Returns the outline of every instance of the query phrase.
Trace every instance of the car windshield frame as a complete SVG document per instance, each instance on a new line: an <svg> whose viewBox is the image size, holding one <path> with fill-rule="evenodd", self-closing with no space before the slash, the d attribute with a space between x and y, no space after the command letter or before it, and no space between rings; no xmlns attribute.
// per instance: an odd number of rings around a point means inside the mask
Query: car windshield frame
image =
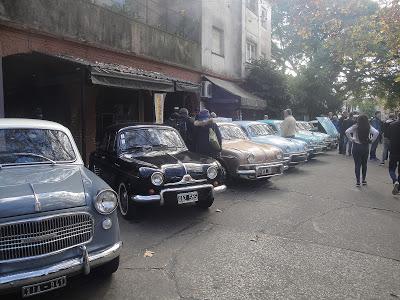
<svg viewBox="0 0 400 300"><path fill-rule="evenodd" d="M118 139L117 143L118 147L118 153L122 154L134 152L138 152L140 153L154 151L179 150L183 151L188 150L178 131L173 128L151 126L141 127L137 127L131 127L122 129L118 133ZM175 136L180 143L180 145L176 144L176 139L174 143L166 144L161 142L160 135L163 132L165 139L165 133L168 132L175 134ZM125 146L127 138L127 133L132 134L132 132L135 132L138 138L142 139L143 143L133 143L127 147ZM146 135L145 131L152 131L153 133L157 132L157 136ZM159 143L155 143L155 140L152 141L151 138L158 138Z"/></svg>
<svg viewBox="0 0 400 300"><path fill-rule="evenodd" d="M268 136L275 135L276 132L275 131L272 127L271 125L265 123L261 123L259 124L252 124L248 125L248 129L251 136L255 137ZM258 127L256 129L260 129L262 131L263 130L265 134L258 134L254 131L255 129L254 127ZM259 132L261 133L263 132Z"/></svg>
<svg viewBox="0 0 400 300"><path fill-rule="evenodd" d="M223 140L249 140L249 139L244 131L240 126L233 124L220 124L218 126L221 133L221 136ZM239 137L232 131L236 129L236 133L242 133L240 134L241 136ZM227 132L227 130L229 127L230 132Z"/></svg>
<svg viewBox="0 0 400 300"><path fill-rule="evenodd" d="M0 128L0 168L4 167L13 166L40 165L44 165L49 164L53 165L58 164L71 164L77 162L78 158L73 142L68 134L63 130L47 128ZM22 145L22 141L26 143L31 138L30 144L25 144L25 149L21 147L21 151L3 151L3 147L6 150L7 144L7 135L6 131L27 131L26 133L20 133L25 135L24 140L16 140L17 134L16 132L13 133L11 138ZM3 162L1 158L3 156L7 156L26 157L44 159L41 161L32 161L18 162L18 158L13 162ZM54 141L59 143L58 150L63 149L66 156L69 156L70 159L66 159L60 160L60 157L56 157L57 150L50 139L51 137ZM42 144L38 146L37 141L33 141L37 136L40 131L47 133L42 136L47 138L47 144ZM44 153L45 148L46 146L53 156L49 156L48 153ZM38 151L30 151L26 149L29 145L32 149ZM57 138L56 134L63 134ZM37 148L39 147L44 147L41 149ZM32 136L36 134L36 137ZM63 137L64 141L61 140Z"/></svg>

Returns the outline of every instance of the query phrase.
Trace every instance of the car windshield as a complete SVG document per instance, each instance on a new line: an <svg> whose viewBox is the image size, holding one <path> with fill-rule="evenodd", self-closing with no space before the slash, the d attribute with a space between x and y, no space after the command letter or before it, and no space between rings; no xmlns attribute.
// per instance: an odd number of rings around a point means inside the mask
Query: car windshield
<svg viewBox="0 0 400 300"><path fill-rule="evenodd" d="M255 124L249 126L249 130L252 136L261 136L274 135L275 133L271 126L267 124Z"/></svg>
<svg viewBox="0 0 400 300"><path fill-rule="evenodd" d="M248 139L246 135L240 127L235 125L220 125L219 127L221 134L222 138L226 140L244 139L246 140Z"/></svg>
<svg viewBox="0 0 400 300"><path fill-rule="evenodd" d="M64 132L56 130L40 129L0 129L0 166L8 165L33 164L71 162L76 161L76 156L69 138Z"/></svg>
<svg viewBox="0 0 400 300"><path fill-rule="evenodd" d="M120 135L120 150L123 152L135 151L154 150L183 149L185 149L185 145L182 140L179 134L175 130L167 128L152 128L151 127L147 128L130 129L123 131Z"/></svg>

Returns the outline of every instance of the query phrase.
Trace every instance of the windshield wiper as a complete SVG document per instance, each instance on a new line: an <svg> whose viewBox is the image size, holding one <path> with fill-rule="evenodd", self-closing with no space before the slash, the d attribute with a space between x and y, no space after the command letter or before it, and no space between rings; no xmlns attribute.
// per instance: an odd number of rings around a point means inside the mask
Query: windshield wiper
<svg viewBox="0 0 400 300"><path fill-rule="evenodd" d="M21 156L29 156L41 158L46 160L52 164L52 165L56 165L57 164L56 161L53 160L49 158L42 155L37 154L33 153L12 153L12 155Z"/></svg>
<svg viewBox="0 0 400 300"><path fill-rule="evenodd" d="M151 151L153 147L154 146L148 145L135 145L130 147L129 147L124 150L125 151L127 152L136 150L140 150L144 149L149 150Z"/></svg>

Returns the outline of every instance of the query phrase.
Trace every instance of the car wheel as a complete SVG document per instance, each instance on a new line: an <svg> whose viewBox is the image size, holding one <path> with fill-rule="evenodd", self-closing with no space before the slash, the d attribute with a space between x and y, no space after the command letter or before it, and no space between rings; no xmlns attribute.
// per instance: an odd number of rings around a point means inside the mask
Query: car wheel
<svg viewBox="0 0 400 300"><path fill-rule="evenodd" d="M207 209L212 206L214 201L214 197L213 196L209 196L209 197L203 200L197 202L197 206L202 209Z"/></svg>
<svg viewBox="0 0 400 300"><path fill-rule="evenodd" d="M138 217L139 213L138 211L138 207L131 202L128 190L126 187L125 183L120 183L118 190L118 199L120 212L123 217L128 220L130 220Z"/></svg>
<svg viewBox="0 0 400 300"><path fill-rule="evenodd" d="M110 276L117 271L119 267L120 257L118 256L112 260L98 267L94 270L95 273L101 276L107 277Z"/></svg>

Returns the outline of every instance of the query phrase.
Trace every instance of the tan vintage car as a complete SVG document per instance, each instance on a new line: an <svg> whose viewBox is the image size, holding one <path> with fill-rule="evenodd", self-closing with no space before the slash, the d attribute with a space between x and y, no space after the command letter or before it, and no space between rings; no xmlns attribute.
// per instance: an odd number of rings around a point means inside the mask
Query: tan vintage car
<svg viewBox="0 0 400 300"><path fill-rule="evenodd" d="M225 168L229 176L239 178L252 180L264 178L269 178L275 176L282 175L284 170L284 160L282 150L274 146L251 142L241 128L235 124L227 122L216 122L222 135L222 144L221 163Z"/></svg>

